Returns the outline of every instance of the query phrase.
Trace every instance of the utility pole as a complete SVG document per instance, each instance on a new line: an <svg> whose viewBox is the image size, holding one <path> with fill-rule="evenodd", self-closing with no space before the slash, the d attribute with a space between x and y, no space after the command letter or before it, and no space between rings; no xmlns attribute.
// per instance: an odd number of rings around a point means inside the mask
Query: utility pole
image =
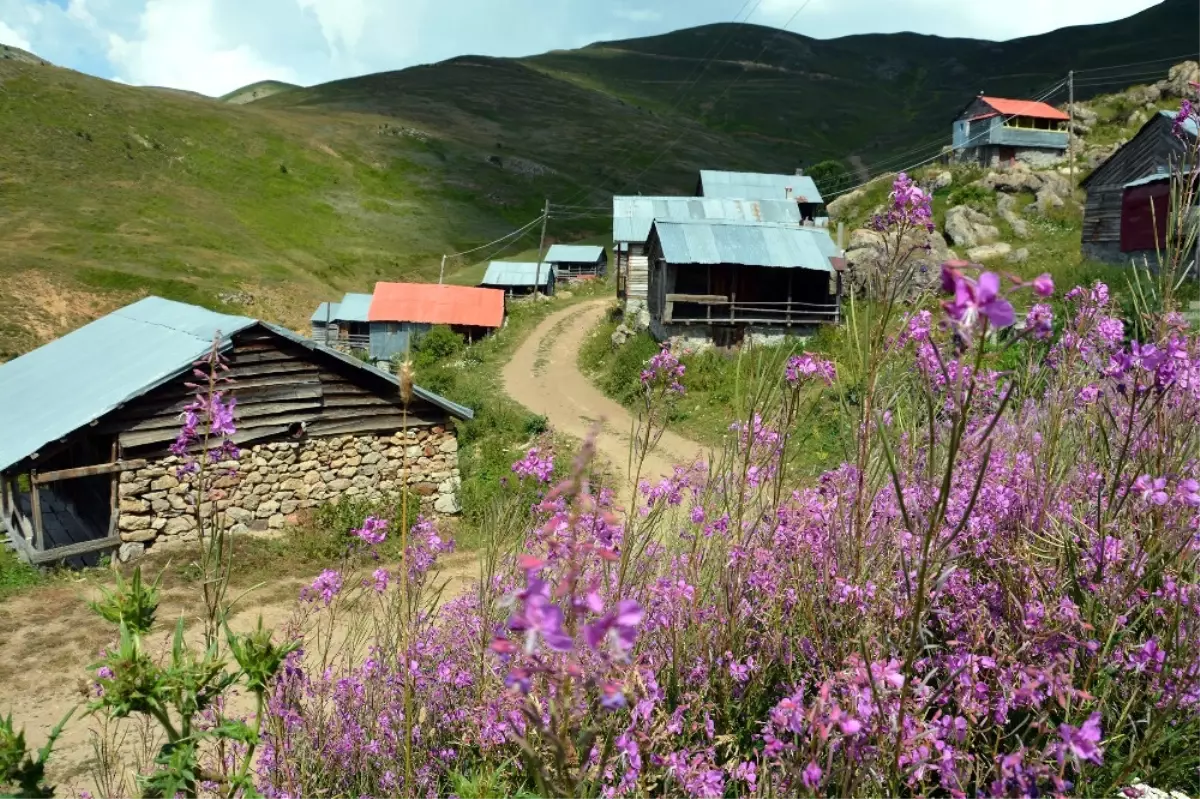
<svg viewBox="0 0 1200 799"><path fill-rule="evenodd" d="M443 283L444 275L444 271L446 259L446 255L444 253L441 259L441 263L439 275L439 285Z"/></svg>
<svg viewBox="0 0 1200 799"><path fill-rule="evenodd" d="M542 263L544 256L544 248L548 218L550 207L550 201L546 197L543 212L541 233L538 252L538 260L536 270L536 280L534 288L534 296L541 290L541 275Z"/></svg>
<svg viewBox="0 0 1200 799"><path fill-rule="evenodd" d="M1074 136L1074 71L1070 70L1068 75L1069 95L1068 150L1071 192L1075 191L1075 162L1073 142Z"/></svg>

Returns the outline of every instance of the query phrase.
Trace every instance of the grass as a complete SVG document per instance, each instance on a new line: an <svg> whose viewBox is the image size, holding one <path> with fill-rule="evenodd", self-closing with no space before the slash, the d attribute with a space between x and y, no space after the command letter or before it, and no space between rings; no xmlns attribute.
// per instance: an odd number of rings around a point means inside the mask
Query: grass
<svg viewBox="0 0 1200 799"><path fill-rule="evenodd" d="M31 589L43 583L45 579L37 569L20 560L15 552L0 542L0 602L9 596Z"/></svg>

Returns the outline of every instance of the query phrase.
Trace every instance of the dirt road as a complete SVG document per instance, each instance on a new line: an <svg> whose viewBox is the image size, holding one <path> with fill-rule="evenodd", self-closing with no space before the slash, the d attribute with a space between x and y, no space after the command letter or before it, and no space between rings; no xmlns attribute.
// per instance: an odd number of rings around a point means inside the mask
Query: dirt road
<svg viewBox="0 0 1200 799"><path fill-rule="evenodd" d="M600 392L580 371L577 364L577 355L586 337L600 321L611 301L606 299L578 304L558 311L543 321L520 347L503 371L504 386L509 396L532 411L547 417L555 429L579 438L585 438L598 422L602 425L597 444L598 451L617 471L623 485L630 485L628 470L632 416L626 409ZM672 471L674 465L690 463L708 455L700 445L668 431L646 459L642 477L652 479Z"/></svg>

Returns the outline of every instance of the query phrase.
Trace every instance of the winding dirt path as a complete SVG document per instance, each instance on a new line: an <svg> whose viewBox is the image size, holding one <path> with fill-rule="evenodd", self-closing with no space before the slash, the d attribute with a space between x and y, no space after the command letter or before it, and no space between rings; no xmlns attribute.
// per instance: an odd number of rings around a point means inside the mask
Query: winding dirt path
<svg viewBox="0 0 1200 799"><path fill-rule="evenodd" d="M629 465L630 441L633 418L628 410L604 395L578 369L577 356L587 336L601 320L612 300L604 299L575 304L554 313L541 322L518 349L503 371L503 383L509 396L532 411L546 416L555 429L582 439L588 437L598 422L602 428L597 441L597 450L618 474L621 485L630 485ZM668 431L646 458L642 475L644 479L653 479L671 472L675 464L689 463L709 455L701 445Z"/></svg>

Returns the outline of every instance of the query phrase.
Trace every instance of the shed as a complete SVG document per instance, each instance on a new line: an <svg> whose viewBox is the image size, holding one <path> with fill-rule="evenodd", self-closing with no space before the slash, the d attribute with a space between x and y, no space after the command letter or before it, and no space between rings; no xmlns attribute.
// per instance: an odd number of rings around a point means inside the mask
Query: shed
<svg viewBox="0 0 1200 799"><path fill-rule="evenodd" d="M739 343L747 333L765 336L785 335L799 328L840 321L840 258L830 255L838 250L826 230L775 224L749 224L719 220L703 221L655 221L648 243L651 267L648 303L651 331L660 341L678 335L727 345Z"/></svg>
<svg viewBox="0 0 1200 799"><path fill-rule="evenodd" d="M1043 102L1000 98L980 95L970 102L954 120L952 132L952 147L955 160L995 167L1020 161L1036 167L1049 166L1063 159L1068 147L1068 114Z"/></svg>
<svg viewBox="0 0 1200 799"><path fill-rule="evenodd" d="M441 284L378 282L369 311L371 343L370 354L373 359L385 360L406 353L415 342L412 337L427 332L432 325L447 325L472 341L503 325L504 319L504 292L497 289Z"/></svg>
<svg viewBox="0 0 1200 799"><path fill-rule="evenodd" d="M701 170L696 195L711 198L762 200L787 200L797 203L803 220L815 219L817 212L824 201L814 181L799 170L792 174L778 174Z"/></svg>
<svg viewBox="0 0 1200 799"><path fill-rule="evenodd" d="M555 270L549 263L491 261L483 279L479 286L483 288L497 289L503 291L509 296L527 295L538 291L547 296L553 294L555 282Z"/></svg>
<svg viewBox="0 0 1200 799"><path fill-rule="evenodd" d="M1156 184L1167 179L1181 164L1186 150L1197 133L1195 122L1189 120L1182 128L1182 137L1174 131L1174 114L1165 111L1154 115L1135 135L1080 183L1087 193L1082 230L1082 252L1086 258L1114 263L1127 263L1144 255L1153 256L1153 249L1126 249L1145 239L1132 231L1141 225L1135 220L1127 226L1124 220L1127 209L1149 214L1149 196L1166 190ZM1138 181L1153 177L1147 188L1142 189ZM1131 238L1126 238L1127 228Z"/></svg>
<svg viewBox="0 0 1200 799"><path fill-rule="evenodd" d="M397 379L346 355L268 323L149 296L0 366L0 511L0 523L21 555L33 563L92 557L99 551L129 544L139 550L165 537L197 538L195 520L185 498L188 476L175 473L179 461L168 453L181 424L180 414L191 401L194 364L209 352L215 338L228 363L229 393L236 399L236 444L251 455L221 465L232 472L226 489L228 521L251 528L283 527L291 514L347 493L377 497L399 485L433 482L435 473L458 473L452 419L470 419L472 411L418 387L408 408L400 402ZM346 449L376 453L370 469L357 467L328 478ZM457 499L439 501L441 493L452 494L457 485L444 479L428 495L430 512L455 512ZM423 464L406 454L409 441L435 447L440 456Z"/></svg>
<svg viewBox="0 0 1200 799"><path fill-rule="evenodd" d="M749 223L762 222L801 225L800 206L793 200L754 200L730 198L615 196L613 200L613 235L618 297L626 301L626 316L633 317L644 309L648 287L648 264L646 246L654 221L727 220Z"/></svg>
<svg viewBox="0 0 1200 799"><path fill-rule="evenodd" d="M555 268L557 280L562 281L582 277L603 277L606 273L608 259L604 247L598 246L555 244L547 251L544 261Z"/></svg>
<svg viewBox="0 0 1200 799"><path fill-rule="evenodd" d="M311 336L314 341L324 344L331 344L338 338L338 331L340 303L334 302L321 302L310 319L311 329Z"/></svg>

